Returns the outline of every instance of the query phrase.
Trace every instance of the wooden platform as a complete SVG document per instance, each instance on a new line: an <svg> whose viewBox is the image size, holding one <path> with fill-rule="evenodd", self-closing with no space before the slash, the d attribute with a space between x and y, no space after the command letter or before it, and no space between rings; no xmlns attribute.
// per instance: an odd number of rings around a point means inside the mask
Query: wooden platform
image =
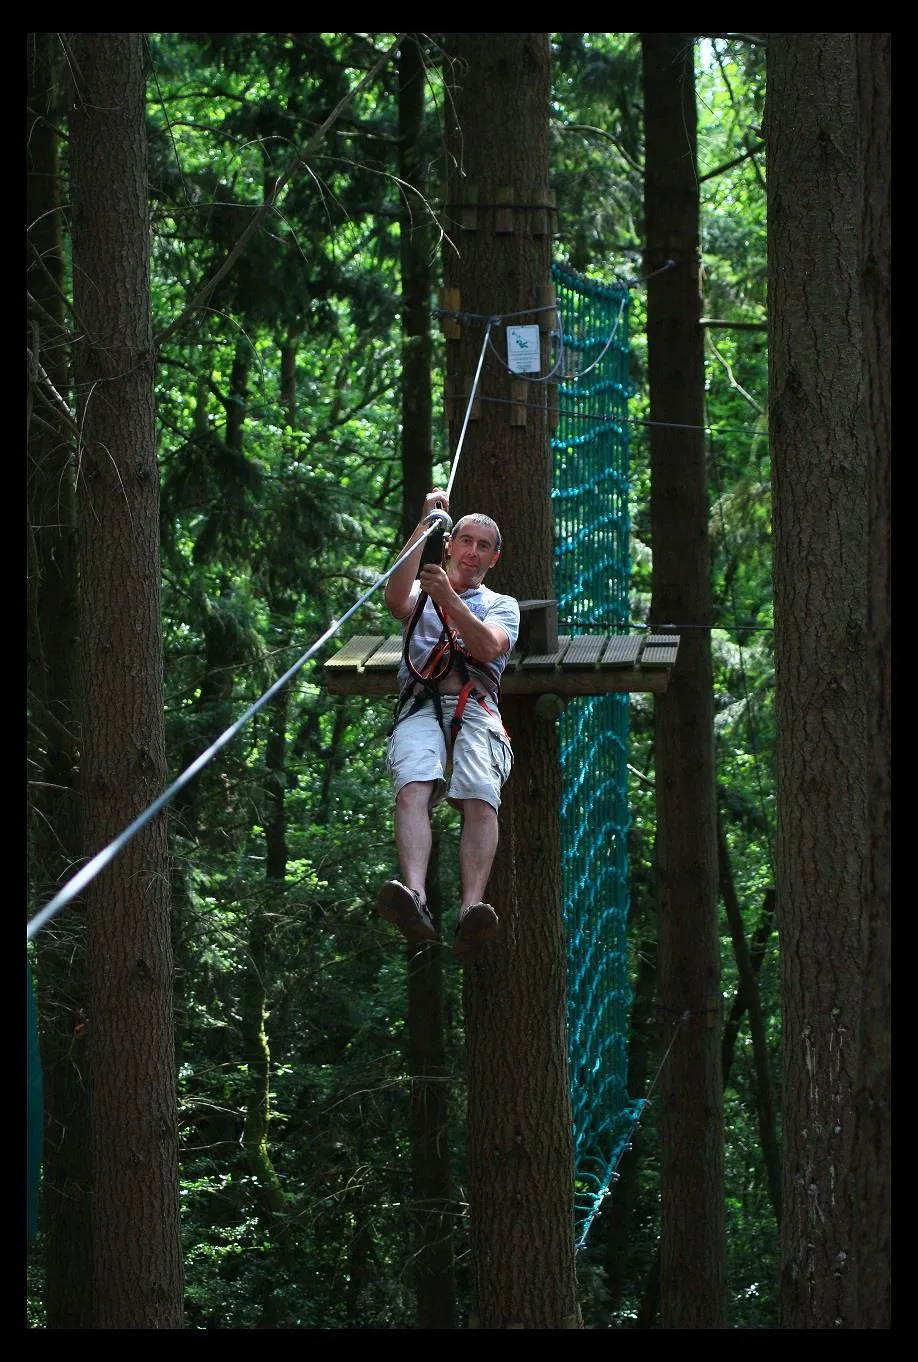
<svg viewBox="0 0 918 1362"><path fill-rule="evenodd" d="M665 692L678 653L679 635L643 634L635 635L587 636L559 635L556 651L526 654L516 648L511 655L501 683L502 695L551 694L562 696L592 695L613 692ZM396 676L402 653L402 635L359 635L352 638L339 652L327 660L323 668L325 687L333 693L373 697L397 694Z"/></svg>

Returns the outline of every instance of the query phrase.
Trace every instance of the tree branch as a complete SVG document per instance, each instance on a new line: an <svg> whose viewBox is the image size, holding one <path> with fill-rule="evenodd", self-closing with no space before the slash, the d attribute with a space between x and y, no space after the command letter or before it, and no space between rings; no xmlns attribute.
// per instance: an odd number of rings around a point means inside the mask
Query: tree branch
<svg viewBox="0 0 918 1362"><path fill-rule="evenodd" d="M211 278L202 287L176 320L155 338L153 347L158 348L187 321L189 317L209 299L217 285L235 264L253 233L276 203L281 192L298 168L305 165L306 158L337 119L348 103L368 85L396 50L405 35L400 33L394 42L351 91L344 96L275 183L223 263Z"/></svg>

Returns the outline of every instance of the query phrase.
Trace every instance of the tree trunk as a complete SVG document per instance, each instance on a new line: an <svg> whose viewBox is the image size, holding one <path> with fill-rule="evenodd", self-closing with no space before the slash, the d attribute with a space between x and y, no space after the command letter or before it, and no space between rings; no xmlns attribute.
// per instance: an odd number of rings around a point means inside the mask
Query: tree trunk
<svg viewBox="0 0 918 1362"><path fill-rule="evenodd" d="M724 1088L729 1081L736 1038L748 1003L748 991L741 983L738 987L724 1030L722 1042L722 1073ZM660 1283L660 1253L659 1246L647 1275L634 1327L642 1329L653 1329L659 1307ZM770 889L766 892L760 923L753 938L753 944L749 951L749 964L754 981L762 964L772 932L774 913L774 891ZM774 1156L770 1150L764 1152L770 1189L773 1187L774 1171L768 1160Z"/></svg>
<svg viewBox="0 0 918 1362"><path fill-rule="evenodd" d="M853 1173L858 1110L855 1098L868 931L870 707L877 693L868 678L869 500L874 449L865 431L865 355L861 308L861 231L865 186L858 93L857 34L770 34L766 128L768 175L770 382L774 543L777 759L776 891L781 946L783 1073L783 1152L780 1323L786 1329L855 1328L849 1277L861 1258L855 1239L858 1180Z"/></svg>
<svg viewBox="0 0 918 1362"><path fill-rule="evenodd" d="M452 1195L451 1166L450 1098L444 1036L444 954L438 945L408 948L408 1066L411 1084L411 1114L410 1123L413 1209L415 1228L414 1257L414 1279L417 1295L417 1319L419 1329L456 1329L457 1315L454 1245L455 1204ZM442 924L442 898L440 890L440 830L435 825L428 878L428 905L436 925Z"/></svg>
<svg viewBox="0 0 918 1362"><path fill-rule="evenodd" d="M866 434L869 477L868 683L872 691L868 699L868 829L867 938L863 977L862 1015L856 1086L855 1174L856 1182L855 1218L857 1251L854 1314L855 1328L891 1328L891 971L890 938L891 886L891 626L890 605L891 519L890 152L891 34L857 34L857 55L861 105L861 157L866 179L861 208L861 297Z"/></svg>
<svg viewBox="0 0 918 1362"><path fill-rule="evenodd" d="M71 139L76 391L81 440L78 482L84 679L84 781L86 847L92 854L105 847L153 802L165 785L157 463L155 455L145 114L144 34L67 34L75 90ZM86 889L91 1008L93 1202L97 1329L182 1328L182 1266L179 1230L176 1094L172 1020L173 963L169 933L168 866L165 817L162 811L139 831Z"/></svg>
<svg viewBox="0 0 918 1362"><path fill-rule="evenodd" d="M28 648L30 725L30 877L36 908L50 899L77 862L82 844L79 799L79 619L72 431L57 404L68 400L70 381L64 310L64 257L61 232L57 122L62 114L56 34L29 34L27 162L28 287L31 298L28 344L34 361L28 434L28 500L30 535ZM45 1132L42 1162L41 1222L46 1326L53 1329L93 1328L90 1202L89 1073L85 1040L86 994L85 924L79 900L72 903L66 919L36 936L35 952Z"/></svg>
<svg viewBox="0 0 918 1362"><path fill-rule="evenodd" d="M745 933L741 909L735 887L729 849L720 818L718 817L718 850L720 889L731 934L738 973L737 1001L741 1000L748 1014L754 1064L757 1120L768 1189L777 1223L781 1215L780 1158L771 1072L756 972ZM723 1082L727 1083L727 1075L724 1071Z"/></svg>
<svg viewBox="0 0 918 1362"><path fill-rule="evenodd" d="M699 255L699 209L692 35L642 34L645 110L645 215L650 413L653 627L681 633L679 660L666 694L655 699L657 862L659 893L660 1000L665 1052L674 1040L660 1075L661 1204L661 1310L664 1329L726 1327L723 1117L720 1042L721 1012L711 646L708 625L712 614L704 424L704 368Z"/></svg>
<svg viewBox="0 0 918 1362"><path fill-rule="evenodd" d="M399 216L402 299L402 369L401 392L402 414L402 480L403 484L401 542L405 542L413 532L424 497L432 486L432 428L430 298L432 282L432 242L425 155L421 137L424 113L425 71L420 34L407 34L398 55L399 175L401 179Z"/></svg>
<svg viewBox="0 0 918 1362"><path fill-rule="evenodd" d="M472 1324L484 1328L575 1328L579 1320L574 1265L573 1151L565 1018L566 964L560 889L560 759L556 726L536 719L533 699L504 699L504 720L513 742L515 762L500 809L500 844L488 892L501 918L501 934L486 956L465 969L464 990L468 1062L468 1166L474 1286ZM549 34L446 34L448 98L445 282L465 314L459 338L447 341L447 412L455 455L480 359L481 379L462 447L450 509L453 519L477 509L495 516L504 534L504 553L487 584L524 598L551 598L554 576L550 495L551 464L545 383L513 384L500 358L508 353L505 322L490 329L494 350L485 347L488 319L498 314L512 325L539 324L551 267L551 215L548 209L548 121L551 72ZM543 373L548 338L543 332ZM525 405L510 405L511 393Z"/></svg>
<svg viewBox="0 0 918 1362"><path fill-rule="evenodd" d="M757 979L773 931L775 911L774 890L769 887L764 896L759 921L754 933L749 950L749 962L753 976ZM733 1060L736 1042L742 1020L746 1012L747 1004L746 992L740 983L725 1022L722 1039L722 1066L724 1085L728 1082Z"/></svg>
<svg viewBox="0 0 918 1362"><path fill-rule="evenodd" d="M628 1278L634 1276L632 1247L640 1202L642 1175L646 1157L647 1142L639 1121L633 1129L610 1194L603 1203L593 1233L596 1247L600 1248L608 1293L610 1313L621 1309ZM628 1079L630 1092L641 1095L648 1093L659 1058L659 1039L653 1002L657 984L657 960L656 941L645 937L641 940L637 956L639 963L631 1007L628 1055ZM629 924L633 930L637 914L632 907Z"/></svg>
<svg viewBox="0 0 918 1362"><path fill-rule="evenodd" d="M453 1240L454 1226L444 1040L443 958L440 950L408 948L407 1026L411 1101L412 1190L415 1232L413 1265L419 1329L456 1329L457 1315ZM420 34L408 34L398 55L399 173L402 183L399 216L402 296L401 455L403 490L400 541L405 542L413 530L424 498L433 485L430 304L432 256L426 165L421 137L425 104L425 68ZM428 877L428 901L435 923L440 923L439 830L435 827Z"/></svg>
<svg viewBox="0 0 918 1362"><path fill-rule="evenodd" d="M269 922L283 916L287 863L286 776L286 737L289 713L289 688L284 688L271 700L267 712L264 805L263 819L266 860L266 892L263 899L253 904L248 940L247 963L240 991L240 1029L246 1075L242 1148L245 1165L254 1182L254 1199L268 1235L271 1231L272 1219L286 1208L286 1195L272 1162L269 1137L271 1098L271 1053L267 1030L269 987L272 975L269 959Z"/></svg>

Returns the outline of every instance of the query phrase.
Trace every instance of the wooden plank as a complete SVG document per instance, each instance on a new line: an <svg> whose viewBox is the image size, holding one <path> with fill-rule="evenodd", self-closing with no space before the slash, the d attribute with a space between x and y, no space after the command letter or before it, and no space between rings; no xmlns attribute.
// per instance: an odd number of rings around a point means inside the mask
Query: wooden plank
<svg viewBox="0 0 918 1362"><path fill-rule="evenodd" d="M680 636L677 634L655 634L651 633L644 640L645 646L673 646L678 647Z"/></svg>
<svg viewBox="0 0 918 1362"><path fill-rule="evenodd" d="M376 649L383 641L384 635L357 635L350 639L339 652L325 662L325 667L339 669L357 669Z"/></svg>
<svg viewBox="0 0 918 1362"><path fill-rule="evenodd" d="M364 668L359 671L340 669L327 670L324 674L324 683L328 693L359 696L370 699L398 695L396 671L392 668L380 669L376 671ZM649 677L666 675L665 671L650 670L645 675Z"/></svg>
<svg viewBox="0 0 918 1362"><path fill-rule="evenodd" d="M608 639L606 648L601 660L601 667L612 667L633 666L637 659L641 642L641 636L631 635L616 635Z"/></svg>
<svg viewBox="0 0 918 1362"><path fill-rule="evenodd" d="M602 655L607 641L604 636L582 636L573 638L570 646L566 652L562 661L562 667L566 668L574 666L587 667L595 666Z"/></svg>
<svg viewBox="0 0 918 1362"><path fill-rule="evenodd" d="M522 669L503 681L501 691L503 697L550 694L566 697L585 696L627 692L664 693L669 685L670 669L665 667L642 669L634 667L594 668L572 668L566 671L562 667Z"/></svg>
<svg viewBox="0 0 918 1362"><path fill-rule="evenodd" d="M535 668L554 668L562 659L571 641L571 636L563 635L558 638L558 649L553 652L529 655L523 658L522 665L522 671Z"/></svg>
<svg viewBox="0 0 918 1362"><path fill-rule="evenodd" d="M401 635L394 635L386 639L381 645L366 661L364 665L365 670L378 670L384 668L397 668L401 660L403 649L403 639Z"/></svg>
<svg viewBox="0 0 918 1362"><path fill-rule="evenodd" d="M662 647L645 645L640 657L640 666L671 666L675 664L678 650L677 645Z"/></svg>

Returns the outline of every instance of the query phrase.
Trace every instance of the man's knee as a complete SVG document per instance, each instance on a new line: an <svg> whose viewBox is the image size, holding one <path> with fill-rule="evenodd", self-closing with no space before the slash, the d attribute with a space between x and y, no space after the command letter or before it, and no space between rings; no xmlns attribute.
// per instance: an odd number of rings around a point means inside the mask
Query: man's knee
<svg viewBox="0 0 918 1362"><path fill-rule="evenodd" d="M457 807L459 807L465 821L480 824L492 823L497 821L497 811L494 806L485 800L469 798L454 801Z"/></svg>
<svg viewBox="0 0 918 1362"><path fill-rule="evenodd" d="M405 810L412 810L418 808L427 809L436 781L413 781L407 783L400 788L395 797L397 806Z"/></svg>

